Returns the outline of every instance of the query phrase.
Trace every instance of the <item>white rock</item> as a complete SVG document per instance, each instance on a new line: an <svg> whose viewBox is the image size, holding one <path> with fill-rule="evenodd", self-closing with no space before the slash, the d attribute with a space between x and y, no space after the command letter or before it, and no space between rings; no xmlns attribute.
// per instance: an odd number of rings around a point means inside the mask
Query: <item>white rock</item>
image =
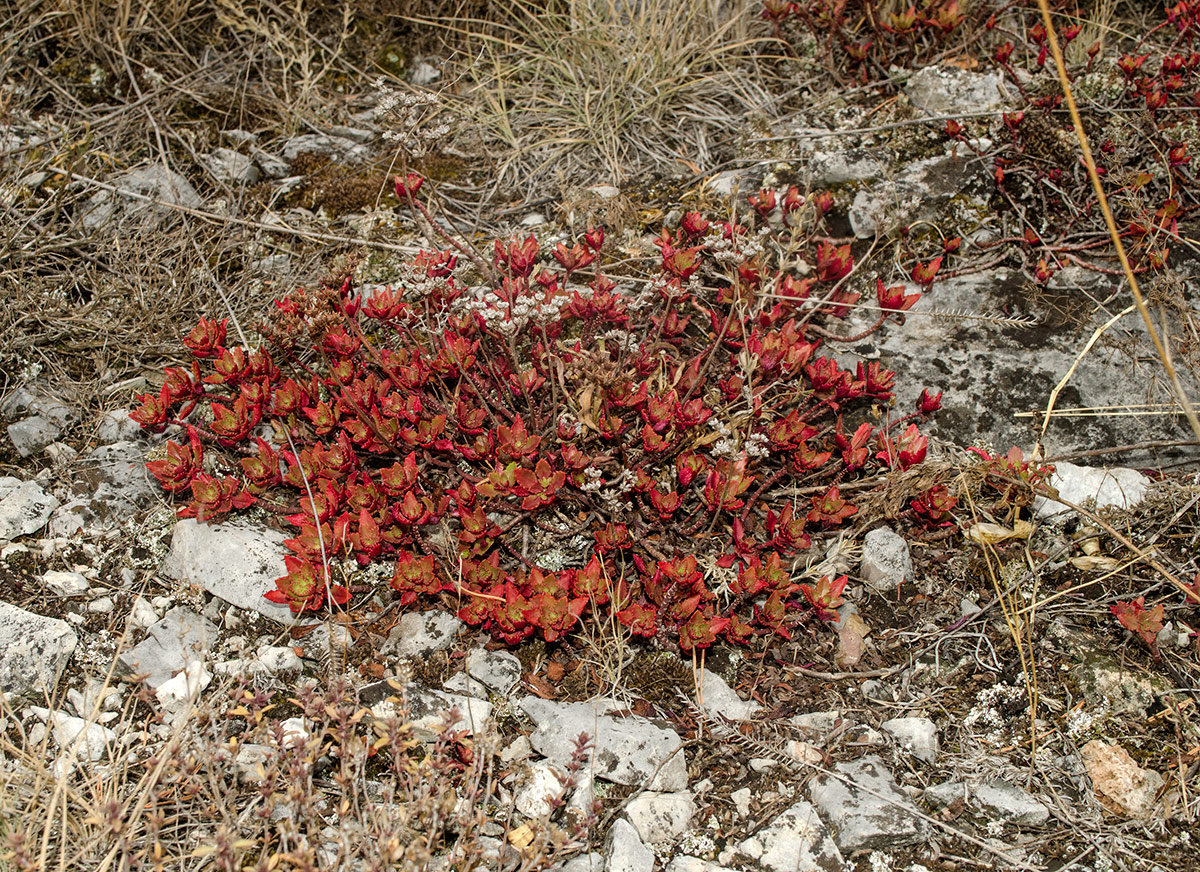
<svg viewBox="0 0 1200 872"><path fill-rule="evenodd" d="M303 717L293 717L284 720L280 724L284 744L294 746L303 744L311 734Z"/></svg>
<svg viewBox="0 0 1200 872"><path fill-rule="evenodd" d="M171 713L176 713L184 710L194 704L211 681L212 675L202 661L194 660L187 664L186 668L176 676L158 685L155 691L156 696L163 709Z"/></svg>
<svg viewBox="0 0 1200 872"><path fill-rule="evenodd" d="M924 762L932 764L936 761L939 746L937 727L928 717L903 717L889 720L881 724L881 729L896 738L901 748Z"/></svg>
<svg viewBox="0 0 1200 872"><path fill-rule="evenodd" d="M704 668L701 673L701 691L703 695L703 703L701 707L704 711L718 714L730 720L747 720L762 707L757 702L742 700L721 676ZM699 699L696 705L700 705Z"/></svg>
<svg viewBox="0 0 1200 872"><path fill-rule="evenodd" d="M198 524L193 518L177 522L172 539L171 548L161 571L170 578L199 585L220 598L241 608L250 610L283 624L294 624L295 618L288 606L266 600L264 594L276 588L273 580L286 574L283 541L288 537L280 532L231 524Z"/></svg>
<svg viewBox="0 0 1200 872"><path fill-rule="evenodd" d="M268 646L259 650L257 660L265 671L273 675L303 671L303 662L291 646Z"/></svg>
<svg viewBox="0 0 1200 872"><path fill-rule="evenodd" d="M666 867L665 872L735 872L730 868L698 857L681 854L674 857Z"/></svg>
<svg viewBox="0 0 1200 872"><path fill-rule="evenodd" d="M483 683L501 695L508 694L520 679L522 671L521 663L516 656L506 651L488 651L482 648L475 648L467 654L465 667L469 676Z"/></svg>
<svg viewBox="0 0 1200 872"><path fill-rule="evenodd" d="M655 860L653 852L642 843L635 829L625 819L618 819L612 826L607 838L605 854L605 872L652 872Z"/></svg>
<svg viewBox="0 0 1200 872"><path fill-rule="evenodd" d="M902 582L913 580L913 568L908 546L903 538L885 526L869 531L864 538L862 556L861 575L870 586L879 592L894 592Z"/></svg>
<svg viewBox="0 0 1200 872"><path fill-rule="evenodd" d="M41 697L51 697L62 669L77 645L77 636L64 621L34 614L0 600L0 648L3 652L0 662L0 693L35 694Z"/></svg>
<svg viewBox="0 0 1200 872"><path fill-rule="evenodd" d="M36 454L57 440L62 434L60 427L41 415L34 415L10 424L7 428L10 439L20 456L27 457Z"/></svg>
<svg viewBox="0 0 1200 872"><path fill-rule="evenodd" d="M50 592L60 597L73 597L86 594L90 588L86 578L81 573L51 570L43 574L42 581Z"/></svg>
<svg viewBox="0 0 1200 872"><path fill-rule="evenodd" d="M56 744L66 755L94 762L103 758L110 747L114 746L118 738L116 733L100 724L37 706L30 706L36 716L49 724Z"/></svg>
<svg viewBox="0 0 1200 872"><path fill-rule="evenodd" d="M730 799L734 804L735 809L739 817L745 818L749 816L752 794L750 789L744 787L730 793Z"/></svg>
<svg viewBox="0 0 1200 872"><path fill-rule="evenodd" d="M778 872L843 872L844 860L824 824L808 802L800 801L789 808L752 837L740 843L737 850L750 857L763 867Z"/></svg>
<svg viewBox="0 0 1200 872"><path fill-rule="evenodd" d="M673 843L686 832L696 811L696 805L690 792L660 793L646 790L626 805L625 816L634 827L643 843L650 845Z"/></svg>
<svg viewBox="0 0 1200 872"><path fill-rule="evenodd" d="M1150 480L1140 472L1126 468L1091 468L1060 461L1055 464L1055 472L1051 475L1049 483L1065 499L1076 504L1081 504L1090 499L1094 501L1097 508L1113 507L1120 509L1132 508L1141 502L1150 486ZM1062 503L1039 497L1035 499L1034 508L1038 518L1044 518L1072 510Z"/></svg>
<svg viewBox="0 0 1200 872"><path fill-rule="evenodd" d="M111 597L98 597L88 603L86 609L88 613L97 614L107 614L112 612L116 605Z"/></svg>
<svg viewBox="0 0 1200 872"><path fill-rule="evenodd" d="M532 747L527 737L523 735L519 735L498 753L502 762L508 764L528 758L532 753Z"/></svg>
<svg viewBox="0 0 1200 872"><path fill-rule="evenodd" d="M3 481L8 483L6 487L0 490L0 540L9 540L36 532L45 525L54 509L59 505L59 500L45 492L36 481L20 481L10 478Z"/></svg>
<svg viewBox="0 0 1200 872"><path fill-rule="evenodd" d="M598 700L586 703L557 703L528 695L518 702L519 707L535 721L537 728L530 736L531 745L541 754L564 765L570 760L580 735L585 734L591 739L590 768L596 777L621 784L641 786L653 775L649 788L664 791L678 791L687 788L687 769L682 740L672 729L657 726L644 718L634 716L618 719L606 715L620 706L612 700Z"/></svg>
<svg viewBox="0 0 1200 872"><path fill-rule="evenodd" d="M434 652L451 646L464 625L456 616L440 610L432 610L420 613L410 612L404 614L395 628L391 631L385 644L386 649L393 650L401 656L412 657L425 657Z"/></svg>
<svg viewBox="0 0 1200 872"><path fill-rule="evenodd" d="M563 793L563 786L567 779L567 769L553 762L543 760L531 765L521 780L522 785L516 794L514 801L517 809L528 818L538 818L548 815L552 811L551 801L560 798Z"/></svg>

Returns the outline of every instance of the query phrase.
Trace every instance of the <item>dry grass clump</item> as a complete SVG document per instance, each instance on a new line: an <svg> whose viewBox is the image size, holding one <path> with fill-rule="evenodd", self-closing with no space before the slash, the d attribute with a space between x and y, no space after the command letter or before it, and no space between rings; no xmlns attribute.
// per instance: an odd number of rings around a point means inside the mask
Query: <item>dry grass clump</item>
<svg viewBox="0 0 1200 872"><path fill-rule="evenodd" d="M750 52L759 41L747 35L752 2L679 4L656 0L630 4L613 0L545 5L512 0L500 25L476 21L441 25L453 33L468 36L463 76L468 80L455 107L491 148L500 147L495 185L517 187L529 197L548 194L547 185L605 182L617 184L646 171L710 166L722 144L728 146L748 113L765 108L771 100L750 66ZM597 179L597 165L607 177Z"/></svg>
<svg viewBox="0 0 1200 872"><path fill-rule="evenodd" d="M65 752L34 717L6 711L0 745L6 762L0 770L0 867L9 870L88 869L104 872L135 869L300 870L330 869L467 870L498 861L507 872L539 870L582 849L583 827L536 819L510 840L508 829L484 822L508 819L494 766L497 742L493 735L470 736L451 720L422 742L406 720L403 694L397 701L398 717L377 718L357 703L352 685L337 676L322 684L304 682L289 696L264 691L242 679L206 693L200 702L165 716L151 694L121 686L124 701L113 729L118 739ZM101 705L97 704L87 720L96 731Z"/></svg>

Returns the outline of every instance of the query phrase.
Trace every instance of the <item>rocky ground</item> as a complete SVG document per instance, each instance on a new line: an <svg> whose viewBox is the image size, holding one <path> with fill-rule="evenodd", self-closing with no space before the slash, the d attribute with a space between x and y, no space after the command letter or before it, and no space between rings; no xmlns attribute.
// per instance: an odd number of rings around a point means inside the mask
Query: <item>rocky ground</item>
<svg viewBox="0 0 1200 872"><path fill-rule="evenodd" d="M903 76L883 111L865 95L819 111L794 109L748 126L726 168L637 182L576 185L541 203L517 196L490 205L489 230L566 239L579 216L623 224L622 251L632 262L656 255L647 235L697 203L733 205L748 192L791 185L832 191L845 235L870 256L879 240L924 223L954 228L977 267L938 281L899 329L844 346L846 359L880 360L897 372L897 404L907 408L926 384L945 392L930 461L972 470L966 447L1042 449L1062 504L1039 498L1023 527L1010 518L981 535L926 536L878 509L852 535L821 543L821 561L853 578L837 621L748 648L716 645L693 663L596 622L567 643L499 647L446 611L402 611L383 594L369 615L300 620L263 596L283 572L284 533L260 514L216 525L181 519L144 467L168 437L147 435L127 412L199 314L263 314L271 297L354 251L361 283L392 281L399 257L424 245L420 227L381 202L389 148L384 125L363 101L344 99L294 132L210 112L179 140L192 159L109 167L65 136L86 113L79 93L71 121L40 110L27 93L2 118L4 220L40 229L6 235L6 280L25 294L5 318L14 340L4 355L0 500L0 688L5 693L0 868L459 868L698 872L758 870L1200 870L1197 614L1163 582L1159 569L1193 580L1200 497L1185 427L1176 417L1102 413L1170 400L1135 312L1087 342L1126 303L1116 276L1068 265L1034 291L1014 260L988 264L992 244L1011 232L994 209L989 148L1015 95L1000 74L942 63ZM1140 596L1167 606L1154 646L1142 645L1111 616L1110 604ZM965 149L922 118L971 117L983 132ZM433 53L408 67L407 81L436 88L446 59ZM467 198L484 167L453 155L462 164L446 191ZM130 121L129 100L95 118L152 130L156 116ZM1181 306L1191 299L1191 263L1172 265ZM1051 392L1069 370L1070 382L1043 428ZM875 320L869 310L847 318L847 335ZM146 256L180 258L160 275Z"/></svg>

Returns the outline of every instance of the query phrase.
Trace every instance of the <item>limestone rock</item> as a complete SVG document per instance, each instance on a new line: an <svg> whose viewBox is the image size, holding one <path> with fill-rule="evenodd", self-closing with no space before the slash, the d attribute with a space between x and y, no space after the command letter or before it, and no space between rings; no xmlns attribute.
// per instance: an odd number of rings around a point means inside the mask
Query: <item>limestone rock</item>
<svg viewBox="0 0 1200 872"><path fill-rule="evenodd" d="M22 481L12 478L0 478L0 540L11 539L36 532L46 524L52 512L60 504L56 498L47 494L36 481Z"/></svg>
<svg viewBox="0 0 1200 872"><path fill-rule="evenodd" d="M687 787L687 769L680 738L673 729L657 726L644 718L634 716L618 719L607 714L619 707L612 701L600 700L584 703L557 703L526 695L517 704L538 726L530 737L531 744L541 754L564 765L570 760L580 733L586 733L592 741L589 765L596 777L621 784L641 786L654 775L649 789L664 791L679 791Z"/></svg>
<svg viewBox="0 0 1200 872"><path fill-rule="evenodd" d="M231 524L201 524L192 519L184 519L177 523L172 539L171 548L162 569L163 574L178 580L202 586L211 593L240 608L251 610L283 624L293 624L295 619L288 606L265 600L265 593L276 588L273 580L285 574L283 541L288 537L280 532Z"/></svg>
<svg viewBox="0 0 1200 872"><path fill-rule="evenodd" d="M812 802L828 821L835 834L835 841L839 849L848 852L919 843L926 837L928 825L916 815L917 810L896 785L890 773L878 756L870 755L854 761L836 764L835 771L849 780L849 785L840 779L827 775L818 776L809 788ZM870 791L855 789L858 784Z"/></svg>
<svg viewBox="0 0 1200 872"><path fill-rule="evenodd" d="M778 872L842 872L845 866L843 857L825 825L811 804L802 800L793 805L753 836L738 845L738 850L750 857L763 867Z"/></svg>
<svg viewBox="0 0 1200 872"><path fill-rule="evenodd" d="M0 692L50 697L66 662L73 653L78 641L75 633L64 621L35 614L7 603L0 601L0 649L5 653L0 659Z"/></svg>

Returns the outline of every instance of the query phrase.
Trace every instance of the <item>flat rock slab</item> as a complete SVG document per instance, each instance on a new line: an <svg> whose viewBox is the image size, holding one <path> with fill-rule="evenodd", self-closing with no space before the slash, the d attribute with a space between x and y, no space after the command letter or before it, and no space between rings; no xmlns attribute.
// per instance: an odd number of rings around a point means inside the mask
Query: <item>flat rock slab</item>
<svg viewBox="0 0 1200 872"><path fill-rule="evenodd" d="M801 801L793 805L753 836L738 845L738 850L753 859L763 867L778 872L842 872L846 867L842 856L829 831L810 803Z"/></svg>
<svg viewBox="0 0 1200 872"><path fill-rule="evenodd" d="M1080 300L1083 287L1094 297L1105 298L1114 286L1089 284L1090 276L1071 271L1035 300L1029 295L1024 278L1014 270L1000 268L939 280L913 306L904 325L888 323L884 330L850 346L853 353L841 361L853 371L857 359L875 360L896 373L894 416L912 412L922 388L944 392L943 407L922 430L958 445L980 444L1004 454L1012 445L1022 446L1027 457L1040 429L1040 417L1054 388L1070 370L1094 329L1108 317L1083 311L1064 315L1059 305ZM1043 442L1047 457L1115 445L1132 445L1155 439L1179 439L1183 430L1170 418L1114 415L1071 416L1054 414ZM1165 393L1149 393L1149 378L1135 387L1128 376L1129 361L1106 348L1096 347L1080 361L1055 403L1058 411L1084 407L1117 407L1166 399ZM1107 331L1112 340L1141 348L1152 347L1135 312ZM850 334L869 326L875 312L851 312L841 332ZM1037 319L1026 325L992 319L1007 311ZM1129 464L1158 463L1148 453L1125 455ZM982 318L940 319L936 314L964 313ZM922 290L908 282L906 294ZM1016 417L1032 412L1035 417Z"/></svg>
<svg viewBox="0 0 1200 872"><path fill-rule="evenodd" d="M624 785L643 786L653 775L653 781L647 786L653 790L671 792L687 788L687 769L681 739L672 729L658 726L641 717L614 718L607 713L619 707L614 702L602 700L585 703L557 703L526 695L517 704L538 726L530 737L531 744L543 756L565 765L570 761L580 734L585 732L591 741L590 766L596 777Z"/></svg>
<svg viewBox="0 0 1200 872"><path fill-rule="evenodd" d="M161 571L170 578L201 586L212 594L240 608L254 611L282 624L293 624L295 617L287 606L266 600L264 594L276 588L274 580L286 574L284 533L229 524L199 524L193 519L184 519L177 523L172 539L171 548Z"/></svg>
<svg viewBox="0 0 1200 872"><path fill-rule="evenodd" d="M896 785L891 774L879 757L872 755L854 761L836 764L835 771L850 782L828 775L818 776L810 788L810 796L814 804L829 823L838 848L845 852L892 847L917 843L924 839L928 830L927 824L917 816L918 810Z"/></svg>
<svg viewBox="0 0 1200 872"><path fill-rule="evenodd" d="M90 229L99 228L114 220L128 221L145 228L151 228L177 213L169 207L173 205L196 209L204 207L205 203L186 178L161 166L153 165L134 169L116 178L112 183L121 193L115 194L106 190L99 191L88 200L81 212L83 227Z"/></svg>
<svg viewBox="0 0 1200 872"><path fill-rule="evenodd" d="M21 481L11 478L2 478L0 482L0 540L12 539L37 532L47 523L53 510L59 505L59 499L45 493L41 486L35 481Z"/></svg>
<svg viewBox="0 0 1200 872"><path fill-rule="evenodd" d="M75 632L64 621L35 614L7 603L0 601L0 669L0 692L22 695L33 694L43 697L51 695L66 662L74 651L78 641Z"/></svg>
<svg viewBox="0 0 1200 872"><path fill-rule="evenodd" d="M1129 509L1140 503L1150 486L1149 478L1136 470L1125 468L1103 468L1087 467L1061 461L1054 464L1055 470L1049 481L1061 497L1077 505L1093 499L1096 508L1108 508ZM1037 515L1043 518L1071 510L1065 504L1039 497L1034 504Z"/></svg>
<svg viewBox="0 0 1200 872"><path fill-rule="evenodd" d="M217 639L218 627L209 620L183 607L176 607L148 629L148 637L131 649L117 656L117 669L121 675L146 674L145 683L156 690L178 672L185 669L191 661L202 660Z"/></svg>

